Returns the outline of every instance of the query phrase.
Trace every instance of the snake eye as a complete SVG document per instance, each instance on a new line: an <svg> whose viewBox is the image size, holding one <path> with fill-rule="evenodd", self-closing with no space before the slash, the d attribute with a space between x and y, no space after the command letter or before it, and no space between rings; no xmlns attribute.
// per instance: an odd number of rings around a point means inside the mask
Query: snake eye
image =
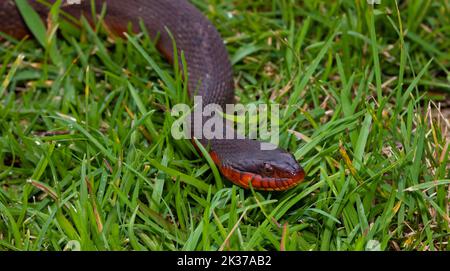
<svg viewBox="0 0 450 271"><path fill-rule="evenodd" d="M274 169L273 168L269 163L264 163L264 173L268 174L272 173Z"/></svg>

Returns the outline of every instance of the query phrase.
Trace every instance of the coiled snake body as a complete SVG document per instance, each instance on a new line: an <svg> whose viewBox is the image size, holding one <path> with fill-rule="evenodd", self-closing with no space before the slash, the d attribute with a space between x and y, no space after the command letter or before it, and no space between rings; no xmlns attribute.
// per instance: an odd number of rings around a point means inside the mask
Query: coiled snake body
<svg viewBox="0 0 450 271"><path fill-rule="evenodd" d="M201 96L204 104L216 103L224 109L226 104L234 104L234 95L232 70L228 55L222 39L213 25L192 5L185 0L95 0L96 11L102 10L102 6L106 2L107 12L104 20L108 28L119 34L126 31L128 23L132 24L135 31L139 31L139 20L142 19L150 35L154 37L158 36L157 48L172 63L174 58L172 41L166 29L172 33L180 55L183 50L187 64L188 80L188 87L191 97L194 93ZM211 156L223 175L234 183L246 188L251 184L253 188L261 190L283 190L291 188L303 180L304 172L291 154L279 148L271 150L261 150L259 141L247 139L212 139L200 141L205 147L209 147ZM0 0L0 30L19 39L29 33L26 26L13 0ZM91 16L91 0L86 0L63 1L62 9L75 17L83 15L87 17ZM49 8L35 0L27 0L31 5L44 19L48 16Z"/></svg>

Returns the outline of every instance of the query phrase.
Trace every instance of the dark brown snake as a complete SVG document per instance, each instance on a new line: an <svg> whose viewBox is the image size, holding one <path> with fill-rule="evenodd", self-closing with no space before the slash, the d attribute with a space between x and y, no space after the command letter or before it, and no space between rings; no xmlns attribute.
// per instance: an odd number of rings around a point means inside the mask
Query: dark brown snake
<svg viewBox="0 0 450 271"><path fill-rule="evenodd" d="M171 32L175 40L179 56L183 50L187 62L188 86L191 98L195 89L197 95L202 96L204 105L214 103L224 108L226 104L234 104L233 74L227 51L223 41L215 27L192 5L185 0L95 0L96 11L101 11L104 3L106 3L107 12L103 22L115 33L120 34L126 31L128 23L132 23L135 33L139 31L139 20L142 19L151 37L158 37L157 48L171 63L174 57L172 41L166 29ZM259 141L248 139L202 139L201 144L209 148L210 155L224 176L237 185L248 188L251 182L252 187L259 190L285 190L293 187L302 181L304 177L304 171L291 154L279 148L272 150L261 150ZM30 34L13 0L0 0L0 31L20 39ZM88 18L91 16L91 0L69 1L64 0L62 7L64 11L78 18L83 15ZM45 19L49 11L48 7L35 0L28 0L29 4ZM55 1L46 1L52 3Z"/></svg>

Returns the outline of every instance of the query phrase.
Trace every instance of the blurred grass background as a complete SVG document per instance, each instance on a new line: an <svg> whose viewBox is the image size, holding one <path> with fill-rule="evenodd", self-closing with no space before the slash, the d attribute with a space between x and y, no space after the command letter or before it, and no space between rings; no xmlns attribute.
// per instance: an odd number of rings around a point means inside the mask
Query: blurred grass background
<svg viewBox="0 0 450 271"><path fill-rule="evenodd" d="M373 6L364 1L225 0L221 1L192 0L194 4L214 23L225 41L233 64L237 102L243 103L279 103L281 107L281 135L280 146L292 152L308 173L305 182L289 191L268 193L244 190L219 177L188 141L177 141L170 136L170 127L175 119L170 114L169 107L186 100L180 75L155 50L153 41L143 33L125 40L110 36L100 22L93 29L84 20L82 29L76 29L59 19L57 10L52 11L52 25L32 23L34 37L18 41L0 33L3 39L0 48L0 250L448 250L450 179L449 151L450 63L450 1L385 1ZM25 7L24 16L32 18L32 12Z"/></svg>

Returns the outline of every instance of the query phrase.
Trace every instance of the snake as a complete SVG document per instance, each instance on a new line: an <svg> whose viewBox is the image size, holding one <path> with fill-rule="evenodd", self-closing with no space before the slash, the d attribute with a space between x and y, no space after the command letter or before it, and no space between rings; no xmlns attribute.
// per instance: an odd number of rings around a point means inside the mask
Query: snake
<svg viewBox="0 0 450 271"><path fill-rule="evenodd" d="M128 31L130 24L133 32L140 32L139 22L143 22L148 34L157 40L156 45L159 52L171 63L176 63L175 59L183 54L187 68L187 85L189 96L199 95L205 105L216 104L224 108L228 104L234 104L235 100L233 73L231 62L225 43L218 31L209 19L205 16L191 3L186 0L113 0L63 0L60 8L66 13L78 19L84 16L88 19L99 14L102 8L106 6L106 13L102 19L109 30L119 35ZM304 180L305 172L292 154L277 146L268 150L261 147L262 141L243 137L227 139L221 138L202 139L198 141L208 152L212 160L223 176L235 184L247 189L251 187L256 190L271 191L280 191L292 188ZM32 35L14 0L0 0L0 31L14 38L24 38ZM48 19L50 7L55 0L18 0L25 1L44 19ZM177 61L181 67L183 61ZM95 10L97 14L91 11Z"/></svg>

